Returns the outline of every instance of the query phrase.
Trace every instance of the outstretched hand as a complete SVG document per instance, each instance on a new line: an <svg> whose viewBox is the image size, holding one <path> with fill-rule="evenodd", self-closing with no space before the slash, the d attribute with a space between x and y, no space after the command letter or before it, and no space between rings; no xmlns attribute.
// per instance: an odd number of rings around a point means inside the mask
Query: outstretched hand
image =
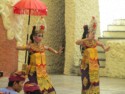
<svg viewBox="0 0 125 94"><path fill-rule="evenodd" d="M60 46L58 52L58 54L61 54L63 51L64 47Z"/></svg>
<svg viewBox="0 0 125 94"><path fill-rule="evenodd" d="M107 46L104 50L105 52L109 51L110 47L111 46Z"/></svg>

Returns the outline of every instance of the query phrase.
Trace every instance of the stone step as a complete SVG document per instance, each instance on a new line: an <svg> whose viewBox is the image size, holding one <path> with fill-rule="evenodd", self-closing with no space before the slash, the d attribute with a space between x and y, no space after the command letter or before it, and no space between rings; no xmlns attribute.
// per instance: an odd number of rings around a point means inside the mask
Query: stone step
<svg viewBox="0 0 125 94"><path fill-rule="evenodd" d="M100 51L105 51L99 46L97 46L97 50Z"/></svg>
<svg viewBox="0 0 125 94"><path fill-rule="evenodd" d="M125 19L115 19L113 22L113 24L118 25L125 25Z"/></svg>
<svg viewBox="0 0 125 94"><path fill-rule="evenodd" d="M105 56L105 52L103 51L98 51L98 58L101 59L105 59L106 57Z"/></svg>
<svg viewBox="0 0 125 94"><path fill-rule="evenodd" d="M119 38L125 38L125 31L104 31L103 33L103 37L108 37L117 38L121 37Z"/></svg>
<svg viewBox="0 0 125 94"><path fill-rule="evenodd" d="M125 38L120 38L116 37L118 38L108 37L100 37L97 39L105 45L107 44L105 43L109 40L121 40L119 41L125 40ZM100 51L105 51L99 46L97 46L97 50Z"/></svg>
<svg viewBox="0 0 125 94"><path fill-rule="evenodd" d="M125 31L125 25L108 25L107 30L110 31Z"/></svg>
<svg viewBox="0 0 125 94"><path fill-rule="evenodd" d="M105 68L105 61L107 60L103 59L99 59L99 62L100 68Z"/></svg>

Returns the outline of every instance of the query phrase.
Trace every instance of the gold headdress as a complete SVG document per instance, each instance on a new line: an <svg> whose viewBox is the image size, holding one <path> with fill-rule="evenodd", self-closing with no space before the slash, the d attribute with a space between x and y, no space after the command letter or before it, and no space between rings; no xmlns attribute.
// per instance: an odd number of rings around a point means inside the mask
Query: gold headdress
<svg viewBox="0 0 125 94"><path fill-rule="evenodd" d="M89 28L89 32L95 32L96 34L97 24L95 17L93 16L90 22Z"/></svg>
<svg viewBox="0 0 125 94"><path fill-rule="evenodd" d="M46 32L47 28L45 20L42 16L40 19L39 18L36 24L36 29L34 30L38 32L35 33L42 33Z"/></svg>
<svg viewBox="0 0 125 94"><path fill-rule="evenodd" d="M41 26L36 26L35 31L35 33L44 33L45 27L44 25L39 25Z"/></svg>

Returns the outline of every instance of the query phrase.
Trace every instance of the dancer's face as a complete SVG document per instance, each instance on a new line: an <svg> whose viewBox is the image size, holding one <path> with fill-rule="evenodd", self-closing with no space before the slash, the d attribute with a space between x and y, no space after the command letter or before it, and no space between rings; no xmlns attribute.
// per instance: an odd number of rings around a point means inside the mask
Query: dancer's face
<svg viewBox="0 0 125 94"><path fill-rule="evenodd" d="M43 35L41 34L36 34L36 36L35 34L33 38L34 40L34 41L38 43L42 41Z"/></svg>
<svg viewBox="0 0 125 94"><path fill-rule="evenodd" d="M95 33L93 32L89 32L88 36L90 39L94 39L95 37Z"/></svg>

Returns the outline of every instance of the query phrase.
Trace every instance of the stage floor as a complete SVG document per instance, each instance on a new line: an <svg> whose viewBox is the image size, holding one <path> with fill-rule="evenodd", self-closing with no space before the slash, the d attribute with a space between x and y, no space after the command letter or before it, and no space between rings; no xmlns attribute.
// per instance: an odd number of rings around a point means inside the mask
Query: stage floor
<svg viewBox="0 0 125 94"><path fill-rule="evenodd" d="M81 94L81 77L79 76L74 76L58 75L52 75L48 76L50 77L54 87L55 87L57 94ZM100 87L101 93L99 94L125 94L125 79L112 78L100 77ZM4 78L0 78L0 87L6 87L7 85L7 81L8 81L7 77L2 77ZM24 91L20 92L20 94L25 94L22 92Z"/></svg>

